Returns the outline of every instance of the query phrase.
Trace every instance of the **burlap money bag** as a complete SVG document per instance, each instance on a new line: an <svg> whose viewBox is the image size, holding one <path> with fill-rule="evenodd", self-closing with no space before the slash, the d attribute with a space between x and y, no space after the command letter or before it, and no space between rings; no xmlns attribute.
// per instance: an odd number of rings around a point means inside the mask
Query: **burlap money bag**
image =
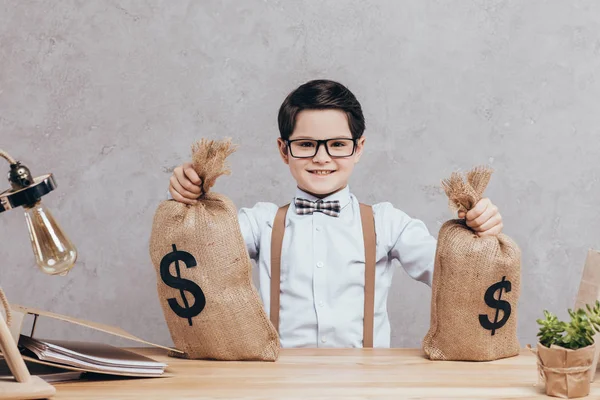
<svg viewBox="0 0 600 400"><path fill-rule="evenodd" d="M520 292L520 250L515 242L505 234L487 237L479 237L467 226L464 220L455 219L445 222L441 228L438 237L432 286L430 328L423 341L423 350L431 360L489 361L517 355L520 350L517 334L517 309ZM458 210L469 211L480 199L491 177L491 170L485 167L478 167L466 173L466 182L460 174L454 172L442 185L452 205Z"/></svg>
<svg viewBox="0 0 600 400"><path fill-rule="evenodd" d="M195 205L186 205L174 200L168 200L161 203L155 213L150 241L150 256L156 270L158 295L171 336L176 348L185 352L184 357L194 359L235 360L256 360L273 361L277 359L279 351L279 341L277 333L263 309L259 295L252 282L251 272L252 266L240 229L235 205L226 196L209 191L219 176L230 172L224 161L234 150L229 139L218 142L204 139L192 146L193 158L193 167L201 179L202 194Z"/></svg>

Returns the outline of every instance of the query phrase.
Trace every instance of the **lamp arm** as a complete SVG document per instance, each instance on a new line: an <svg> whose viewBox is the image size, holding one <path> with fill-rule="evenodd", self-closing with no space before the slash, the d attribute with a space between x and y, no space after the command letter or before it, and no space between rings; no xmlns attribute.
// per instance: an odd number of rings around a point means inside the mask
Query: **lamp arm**
<svg viewBox="0 0 600 400"><path fill-rule="evenodd" d="M5 310L6 316L6 322L9 327L11 323L11 318L12 318L10 306L7 299L5 294L1 287L0 288L0 301Z"/></svg>
<svg viewBox="0 0 600 400"><path fill-rule="evenodd" d="M0 288L0 299L6 311L6 321L0 317L0 348L4 358L15 378L19 382L30 382L31 376L21 356L17 346L8 327L9 326L11 317L10 306L6 298L4 291Z"/></svg>
<svg viewBox="0 0 600 400"><path fill-rule="evenodd" d="M13 190L17 190L25 188L30 186L34 183L34 179L31 174L29 168L18 161L11 156L4 150L0 149L0 156L8 161L10 165L10 171L8 177L10 183Z"/></svg>
<svg viewBox="0 0 600 400"><path fill-rule="evenodd" d="M1 149L0 150L0 157L4 158L5 159L11 164L16 164L17 162L14 158L10 156L7 152Z"/></svg>
<svg viewBox="0 0 600 400"><path fill-rule="evenodd" d="M16 344L8 327L8 317L10 308L7 301L3 291L0 290L2 294L3 302L7 302L5 304L7 315L7 323L0 317L0 347L3 356L17 382L28 382L31 380L31 376L27 368Z"/></svg>

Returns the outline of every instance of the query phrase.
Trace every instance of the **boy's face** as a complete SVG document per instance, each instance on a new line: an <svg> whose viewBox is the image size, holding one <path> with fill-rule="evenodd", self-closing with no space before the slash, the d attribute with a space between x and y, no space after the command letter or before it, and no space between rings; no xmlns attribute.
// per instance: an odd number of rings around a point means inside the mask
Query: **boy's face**
<svg viewBox="0 0 600 400"><path fill-rule="evenodd" d="M366 138L362 137L356 141L355 153L348 157L331 157L327 152L324 143L320 145L317 154L309 158L296 158L291 155L286 142L278 137L278 144L281 156L284 162L289 165L290 170L300 189L318 197L323 197L343 189L346 185L355 165L360 159ZM318 140L333 139L352 139L347 117L343 111L332 109L322 110L304 110L297 114L295 128L289 140L302 139L313 139Z"/></svg>

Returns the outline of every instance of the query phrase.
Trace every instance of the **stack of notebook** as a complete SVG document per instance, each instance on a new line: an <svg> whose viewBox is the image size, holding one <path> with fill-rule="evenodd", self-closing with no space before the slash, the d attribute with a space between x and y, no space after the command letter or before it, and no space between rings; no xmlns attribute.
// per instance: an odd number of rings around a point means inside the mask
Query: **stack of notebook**
<svg viewBox="0 0 600 400"><path fill-rule="evenodd" d="M54 366L65 366L90 372L146 377L156 377L162 375L167 365L144 356L124 349L101 343L35 339L21 334L19 342L23 355L33 357L41 362L45 362Z"/></svg>

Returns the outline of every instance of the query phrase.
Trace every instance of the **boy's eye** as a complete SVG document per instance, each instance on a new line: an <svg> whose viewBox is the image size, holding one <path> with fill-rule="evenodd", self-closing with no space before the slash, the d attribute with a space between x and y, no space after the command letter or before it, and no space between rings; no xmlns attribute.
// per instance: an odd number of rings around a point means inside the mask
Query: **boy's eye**
<svg viewBox="0 0 600 400"><path fill-rule="evenodd" d="M335 141L337 142L333 142L332 141L331 146L336 147L343 147L347 145L347 143L343 141Z"/></svg>
<svg viewBox="0 0 600 400"><path fill-rule="evenodd" d="M298 145L302 147L314 147L314 143L310 141L303 141L301 142L297 142Z"/></svg>

